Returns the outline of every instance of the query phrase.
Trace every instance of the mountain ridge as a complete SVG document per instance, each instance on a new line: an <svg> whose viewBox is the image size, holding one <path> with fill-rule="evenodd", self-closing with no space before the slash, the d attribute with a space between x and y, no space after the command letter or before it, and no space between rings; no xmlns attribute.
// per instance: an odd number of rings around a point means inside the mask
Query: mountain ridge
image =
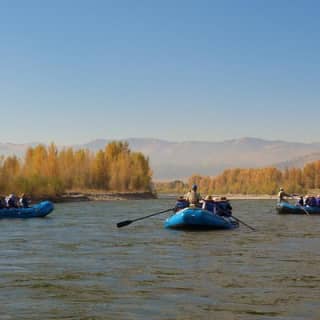
<svg viewBox="0 0 320 320"><path fill-rule="evenodd" d="M183 179L194 174L213 176L228 168L251 168L267 166L275 166L281 169L299 164L299 168L307 161L312 161L320 159L320 143L289 142L280 140L268 140L259 138L249 137L219 141L184 141L180 142L163 140L154 138L132 138L123 139L97 139L81 144L58 146L59 149L66 147L72 147L76 149L85 148L95 152L104 148L106 144L112 141L127 141L131 150L141 152L150 158L150 162L154 175L155 180ZM39 143L32 142L24 144L0 143L0 155L10 155L14 154L21 157L29 146L34 146Z"/></svg>

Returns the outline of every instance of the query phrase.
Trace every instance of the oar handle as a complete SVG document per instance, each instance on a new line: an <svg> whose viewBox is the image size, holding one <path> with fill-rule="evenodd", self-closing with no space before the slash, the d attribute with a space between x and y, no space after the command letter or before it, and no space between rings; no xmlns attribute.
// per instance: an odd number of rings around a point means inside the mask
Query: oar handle
<svg viewBox="0 0 320 320"><path fill-rule="evenodd" d="M169 208L171 209L168 209L155 213L142 217L134 219L135 220L131 220L131 222L133 222L141 220L157 215L170 211L174 210L174 208Z"/></svg>

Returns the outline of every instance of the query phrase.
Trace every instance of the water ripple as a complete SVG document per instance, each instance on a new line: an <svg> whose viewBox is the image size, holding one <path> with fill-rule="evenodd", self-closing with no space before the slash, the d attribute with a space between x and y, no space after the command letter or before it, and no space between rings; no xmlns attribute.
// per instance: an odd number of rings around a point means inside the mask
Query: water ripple
<svg viewBox="0 0 320 320"><path fill-rule="evenodd" d="M238 230L214 232L186 232L166 230L162 226L165 214L141 221L120 229L116 229L116 223L122 220L131 219L172 207L172 203L165 199L146 201L122 201L58 204L51 217L44 219L34 219L18 221L1 220L0 251L0 286L1 320L14 319L166 319L207 319L236 320L274 319L283 320L320 319L320 276L318 270L320 256L318 248L320 229L319 218L304 216L279 216L274 212L274 201L233 201L235 215L258 230L254 233L243 225Z"/></svg>

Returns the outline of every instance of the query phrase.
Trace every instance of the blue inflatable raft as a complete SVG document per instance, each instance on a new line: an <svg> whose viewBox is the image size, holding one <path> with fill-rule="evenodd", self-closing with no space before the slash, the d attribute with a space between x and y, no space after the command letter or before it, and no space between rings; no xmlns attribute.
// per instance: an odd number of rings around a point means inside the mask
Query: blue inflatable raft
<svg viewBox="0 0 320 320"><path fill-rule="evenodd" d="M320 214L320 207L313 207L296 205L285 202L279 202L276 208L278 213L281 214L302 214L306 215L307 213L311 215L314 214Z"/></svg>
<svg viewBox="0 0 320 320"><path fill-rule="evenodd" d="M192 208L188 207L179 211L171 217L167 218L164 224L165 228L180 229L203 229L207 230L214 229L233 229L239 226L238 222L232 219L232 217L223 217L215 214L209 211L198 208Z"/></svg>
<svg viewBox="0 0 320 320"><path fill-rule="evenodd" d="M6 208L0 209L0 218L29 218L44 217L53 211L54 207L52 202L48 201L43 201L29 208Z"/></svg>

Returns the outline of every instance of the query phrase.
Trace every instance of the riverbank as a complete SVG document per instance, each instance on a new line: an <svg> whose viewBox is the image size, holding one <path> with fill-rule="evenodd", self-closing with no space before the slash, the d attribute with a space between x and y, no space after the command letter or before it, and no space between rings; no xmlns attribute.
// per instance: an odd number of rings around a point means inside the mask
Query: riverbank
<svg viewBox="0 0 320 320"><path fill-rule="evenodd" d="M230 200L261 200L272 199L276 199L278 198L277 195L257 194L222 194L218 195L212 195L213 198L218 197L225 197ZM163 193L159 193L158 196L158 198L163 199L175 199L181 195L182 194ZM202 195L203 197L205 196L203 195Z"/></svg>
<svg viewBox="0 0 320 320"><path fill-rule="evenodd" d="M138 200L161 199L168 199L173 200L178 198L181 194L167 193L160 193L158 194L150 192L111 192L89 191L82 192L78 191L71 191L55 196L42 196L38 197L34 196L30 198L33 204L44 200L49 200L55 203L71 202L94 201L112 201L117 200L121 201L128 200ZM230 200L258 200L277 199L277 195L266 195L252 194L248 195L240 194L223 194L219 195L211 195L214 197L225 197Z"/></svg>
<svg viewBox="0 0 320 320"><path fill-rule="evenodd" d="M67 192L61 195L53 197L47 197L46 199L52 201L56 203L65 202L71 202L92 201L101 201L124 200L139 200L156 199L157 197L156 195L150 192L98 192ZM37 200L42 200L41 198Z"/></svg>

